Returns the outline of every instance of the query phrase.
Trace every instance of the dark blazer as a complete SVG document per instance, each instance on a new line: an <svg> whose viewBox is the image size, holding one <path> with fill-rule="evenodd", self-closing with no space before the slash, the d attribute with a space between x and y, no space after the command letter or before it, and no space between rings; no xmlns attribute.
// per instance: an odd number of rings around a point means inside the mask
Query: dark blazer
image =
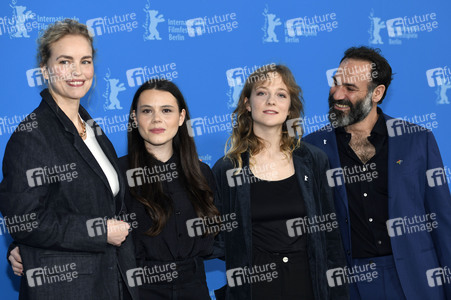
<svg viewBox="0 0 451 300"><path fill-rule="evenodd" d="M238 222L238 228L223 234L218 238L217 246L225 249L226 270L252 265L252 227L250 203L250 185L246 182L229 188L226 171L235 168L231 160L220 158L212 169L217 183L217 206L222 214L236 213ZM326 171L329 167L326 155L314 146L301 142L301 147L294 151L293 156L296 177L304 199L308 217L310 218L335 212L331 190L327 184ZM312 283L315 299L348 299L347 285L329 288L326 277L326 270L341 267L345 267L346 263L338 228L329 232L325 231L313 233L307 235L309 265L311 273ZM247 284L230 288L227 284L218 293L218 297L224 297L225 291L225 299L251 299L251 287ZM243 167L249 167L249 153L242 153Z"/></svg>
<svg viewBox="0 0 451 300"><path fill-rule="evenodd" d="M125 182L119 168L115 151L111 143L97 124L91 122L98 142L119 176L120 193L114 198L107 179L98 163L79 135L74 125L57 105L47 89L41 92L42 100L38 108L33 111L35 117L26 119L23 122L35 122L32 131L16 131L11 137L7 145L3 162L3 172L4 178L0 185L0 210L5 218L21 217L22 224L27 222L25 216L36 222L34 227L29 231L9 226L10 233L20 248L25 274L22 278L20 292L20 299L120 299L119 275L126 284L125 272L135 267L133 244L129 237L120 248L107 244L106 226L101 223L96 227L92 220L98 218L110 218L125 212L123 202ZM52 183L43 182L42 172L47 169L47 174L55 172L57 168L58 178L52 173ZM92 119L84 108L80 106L79 112L84 121ZM138 299L136 289L129 289L134 299ZM69 281L68 273L74 274L78 276ZM60 280L54 276L55 271ZM56 272L55 265L60 267Z"/></svg>
<svg viewBox="0 0 451 300"><path fill-rule="evenodd" d="M451 197L446 179L442 178L441 185L429 186L426 174L427 170L438 168L444 168L438 147L432 132L415 124L396 119L384 114L385 121L392 125L387 129L393 131L388 140L388 201L389 219L418 216L423 216L430 213L435 213L438 226L430 232L424 231L391 237L392 249L397 272L405 295L407 299L451 299L451 284L445 284L441 286L429 287L426 275L428 269L451 267ZM337 185L334 189L335 206L348 262L351 266L352 253L348 203L345 185ZM330 124L307 136L305 140L321 148L329 157L331 168L341 168L335 132Z"/></svg>

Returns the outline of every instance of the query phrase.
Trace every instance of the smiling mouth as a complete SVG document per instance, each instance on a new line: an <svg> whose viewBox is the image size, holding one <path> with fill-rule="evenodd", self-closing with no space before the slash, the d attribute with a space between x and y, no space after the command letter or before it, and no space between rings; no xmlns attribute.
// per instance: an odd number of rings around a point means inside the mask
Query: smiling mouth
<svg viewBox="0 0 451 300"><path fill-rule="evenodd" d="M348 110L349 108L349 106L347 105L339 104L335 104L334 107L335 109L342 110Z"/></svg>
<svg viewBox="0 0 451 300"><path fill-rule="evenodd" d="M69 86L74 87L79 87L84 85L84 81L82 80L73 80L69 81L66 81Z"/></svg>

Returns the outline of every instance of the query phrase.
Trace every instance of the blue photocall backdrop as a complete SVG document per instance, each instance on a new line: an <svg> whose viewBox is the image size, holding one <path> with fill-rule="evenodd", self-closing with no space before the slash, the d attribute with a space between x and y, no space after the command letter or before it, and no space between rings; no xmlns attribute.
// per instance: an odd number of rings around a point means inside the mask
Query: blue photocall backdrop
<svg viewBox="0 0 451 300"><path fill-rule="evenodd" d="M179 86L188 103L200 159L211 166L223 155L224 144L231 131L230 114L234 109L246 76L260 66L270 63L286 64L293 72L304 93L305 105L304 133L308 134L327 123L327 98L332 75L337 67L345 49L355 45L366 45L380 48L392 67L395 74L382 108L387 114L421 124L433 131L441 151L448 181L450 176L451 152L450 130L451 120L451 63L449 53L451 46L451 2L441 1L312 1L160 1L136 0L132 1L104 0L59 1L3 0L0 5L0 62L2 91L0 121L0 154L2 158L8 139L21 120L40 103L39 92L45 85L36 63L36 40L40 30L57 20L74 18L88 25L95 36L96 57L95 62L96 79L92 89L81 102L100 125L114 145L119 156L125 155L128 112L132 98L138 86L146 80L157 77L172 80ZM19 278L12 273L6 259L6 251L11 239L2 222L0 254L0 299L15 299L18 294ZM208 283L213 298L213 290L226 283L224 264L217 259L206 263Z"/></svg>

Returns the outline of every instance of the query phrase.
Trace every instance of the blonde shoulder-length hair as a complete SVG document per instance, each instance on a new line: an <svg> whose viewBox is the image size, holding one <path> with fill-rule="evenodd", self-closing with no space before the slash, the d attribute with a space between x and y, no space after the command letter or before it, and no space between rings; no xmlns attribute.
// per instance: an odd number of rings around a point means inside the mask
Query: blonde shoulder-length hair
<svg viewBox="0 0 451 300"><path fill-rule="evenodd" d="M255 71L247 78L243 88L236 108L232 114L232 120L233 128L232 133L225 145L225 157L233 161L235 167L242 168L243 163L241 158L241 154L248 151L251 157L259 153L264 147L263 140L254 134L253 127L253 121L251 113L246 108L245 98L250 99L252 91L274 77L275 73L279 75L286 86L290 95L291 103L287 120L299 118L303 117L303 105L302 90L297 84L293 75L288 67L281 65L270 64L261 67ZM286 156L291 156L294 150L299 147L301 136L297 137L289 134L287 128L287 121L282 126L282 135L280 149Z"/></svg>

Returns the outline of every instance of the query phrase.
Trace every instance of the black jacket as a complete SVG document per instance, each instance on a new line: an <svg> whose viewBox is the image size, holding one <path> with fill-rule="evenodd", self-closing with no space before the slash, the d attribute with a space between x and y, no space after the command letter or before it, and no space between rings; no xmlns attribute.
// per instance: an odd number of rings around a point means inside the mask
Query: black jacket
<svg viewBox="0 0 451 300"><path fill-rule="evenodd" d="M228 159L220 158L212 169L217 183L216 205L222 214L236 213L239 225L237 229L224 233L218 238L217 247L225 249L226 270L252 266L252 227L250 203L250 184L243 180L241 185L237 184L233 187L229 187L226 171L235 168L232 161ZM320 149L301 141L301 147L293 152L293 158L296 177L304 199L308 218L319 216L335 212L331 190L327 183L326 172L329 168L327 156ZM313 288L315 299L321 300L326 299L349 299L348 291L345 285L339 287L329 288L326 276L326 270L346 266L345 257L338 228L329 232L323 231L308 234L308 244L307 248ZM218 299L251 299L251 288L247 283L240 286L231 287L227 285L216 292ZM242 153L243 167L249 168L249 153Z"/></svg>
<svg viewBox="0 0 451 300"><path fill-rule="evenodd" d="M26 223L26 216L35 223L31 230L9 226L10 233L20 248L25 274L22 278L20 292L20 299L120 299L119 275L127 282L124 272L135 267L133 243L130 237L118 248L107 243L106 227L94 222L96 218L110 218L125 212L123 201L125 186L125 181L119 168L116 153L111 143L98 126L92 119L84 108L80 106L79 111L82 118L92 125L98 142L118 174L121 191L114 197L107 179L98 163L79 135L74 125L54 101L47 89L41 93L43 99L31 118L25 119L24 122L35 122L31 131L16 131L11 137L7 145L3 162L3 172L4 178L0 185L0 210L5 218L23 217L17 222ZM43 172L51 176L51 183L43 182ZM129 288L134 299L138 299L136 289ZM77 278L68 279L72 273L76 272Z"/></svg>
<svg viewBox="0 0 451 300"><path fill-rule="evenodd" d="M152 225L152 221L146 210L144 205L132 196L127 187L125 198L125 203L128 211L135 214L137 228L132 229L132 234L135 244L135 253L137 260L137 265L140 265L140 261L144 259L156 261L174 261L187 259L194 256L198 256L210 259L213 251L213 236L209 235L205 237L189 237L186 224L187 220L198 217L193 206L189 200L187 202L187 189L178 157L175 155L170 160L162 165L172 164L173 163L177 164L176 175L170 182L166 181L162 181L163 189L172 202L173 212L168 219L166 224L161 233L154 237L150 237L144 234ZM206 179L209 186L214 194L215 189L215 181L211 170L208 165L199 161L201 171ZM119 164L123 175L129 170L128 155L119 158ZM162 175L172 173L171 172L162 173Z"/></svg>

